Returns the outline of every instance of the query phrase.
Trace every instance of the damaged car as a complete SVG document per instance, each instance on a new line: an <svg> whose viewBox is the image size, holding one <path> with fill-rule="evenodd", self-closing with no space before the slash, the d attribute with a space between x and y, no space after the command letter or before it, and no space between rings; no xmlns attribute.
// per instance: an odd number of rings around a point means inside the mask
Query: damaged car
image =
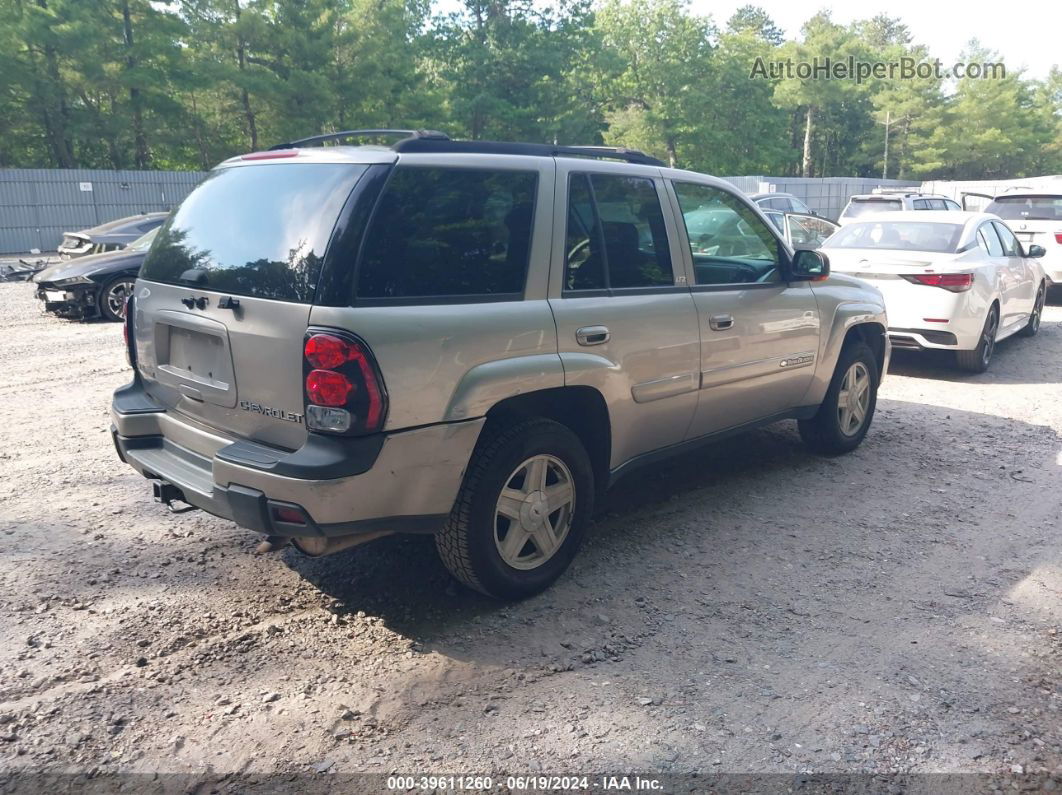
<svg viewBox="0 0 1062 795"><path fill-rule="evenodd" d="M126 299L132 290L145 257L159 230L155 227L123 249L61 262L38 273L34 279L37 285L36 297L44 303L45 311L71 319L84 319L99 317L111 321L124 320Z"/></svg>
<svg viewBox="0 0 1062 795"><path fill-rule="evenodd" d="M92 228L76 232L66 232L57 250L61 259L67 260L109 252L123 249L146 233L162 225L169 212L152 212L127 217L111 221Z"/></svg>

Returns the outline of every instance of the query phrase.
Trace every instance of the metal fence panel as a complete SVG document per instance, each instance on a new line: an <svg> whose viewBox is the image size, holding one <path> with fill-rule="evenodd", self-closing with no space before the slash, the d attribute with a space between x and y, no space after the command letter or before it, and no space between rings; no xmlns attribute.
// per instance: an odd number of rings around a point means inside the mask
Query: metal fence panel
<svg viewBox="0 0 1062 795"><path fill-rule="evenodd" d="M39 237L35 229L27 227L8 229L0 228L0 252L27 252L38 247Z"/></svg>
<svg viewBox="0 0 1062 795"><path fill-rule="evenodd" d="M28 181L0 181L0 207L13 206L37 206L36 184ZM0 220L3 216L0 210Z"/></svg>
<svg viewBox="0 0 1062 795"><path fill-rule="evenodd" d="M35 228L36 224L37 214L36 207L32 206L13 206L0 206L0 229Z"/></svg>
<svg viewBox="0 0 1062 795"><path fill-rule="evenodd" d="M790 193L804 201L812 210L829 219L836 220L852 195L871 192L878 187L906 187L919 188L921 183L912 181L849 177L809 178L795 177L744 176L724 178L746 193L767 192Z"/></svg>
<svg viewBox="0 0 1062 795"><path fill-rule="evenodd" d="M143 212L168 211L177 206L205 176L206 172L114 171L87 169L0 169L0 254L25 252L31 249L54 250L61 240L64 231L74 231Z"/></svg>
<svg viewBox="0 0 1062 795"><path fill-rule="evenodd" d="M74 231L95 226L97 217L96 209L91 205L54 205L48 213L46 219L48 224L63 227L64 231ZM37 215L39 223L41 215L38 210Z"/></svg>

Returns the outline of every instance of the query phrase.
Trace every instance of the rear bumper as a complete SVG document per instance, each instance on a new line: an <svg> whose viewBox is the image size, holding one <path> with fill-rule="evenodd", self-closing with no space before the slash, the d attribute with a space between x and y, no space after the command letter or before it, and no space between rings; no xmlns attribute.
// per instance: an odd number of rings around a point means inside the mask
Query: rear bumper
<svg viewBox="0 0 1062 795"><path fill-rule="evenodd" d="M945 349L950 350L958 349L958 339L954 333L940 330L899 328L889 328L888 332L890 341L894 350L902 350Z"/></svg>
<svg viewBox="0 0 1062 795"><path fill-rule="evenodd" d="M262 534L291 537L340 536L394 532L432 533L442 528L452 507L484 419L424 427L408 431L350 439L312 434L306 445L293 452L224 437L194 425L175 413L163 411L135 382L116 392L112 408L114 443L120 458L143 476L177 488L183 501ZM302 522L284 521L276 509L289 508L302 516Z"/></svg>

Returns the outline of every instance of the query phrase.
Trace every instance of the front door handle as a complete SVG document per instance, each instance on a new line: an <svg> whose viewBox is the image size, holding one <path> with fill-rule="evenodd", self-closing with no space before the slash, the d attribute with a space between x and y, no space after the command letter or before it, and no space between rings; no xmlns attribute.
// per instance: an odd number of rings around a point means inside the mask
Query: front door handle
<svg viewBox="0 0 1062 795"><path fill-rule="evenodd" d="M578 328L575 335L579 345L586 346L599 345L608 342L610 338L610 332L607 327L598 325Z"/></svg>
<svg viewBox="0 0 1062 795"><path fill-rule="evenodd" d="M709 316L709 325L712 330L726 330L732 328L734 324L734 317L730 314L718 314Z"/></svg>

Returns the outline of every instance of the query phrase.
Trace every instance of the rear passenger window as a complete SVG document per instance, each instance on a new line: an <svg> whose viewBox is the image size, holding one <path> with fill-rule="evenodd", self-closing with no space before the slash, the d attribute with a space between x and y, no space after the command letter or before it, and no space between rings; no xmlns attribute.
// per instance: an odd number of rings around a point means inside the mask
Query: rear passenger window
<svg viewBox="0 0 1062 795"><path fill-rule="evenodd" d="M978 237L979 245L992 257L1003 257L1003 250L998 237L990 224L987 223L978 228Z"/></svg>
<svg viewBox="0 0 1062 795"><path fill-rule="evenodd" d="M691 249L696 285L765 283L780 281L778 240L760 218L733 194L715 187L701 184L675 182L674 186L683 216Z"/></svg>
<svg viewBox="0 0 1062 795"><path fill-rule="evenodd" d="M573 174L570 179L566 237L565 290L593 290L673 286L674 279L664 217L653 181L646 178L601 174Z"/></svg>
<svg viewBox="0 0 1062 795"><path fill-rule="evenodd" d="M1018 256L1022 256L1022 251L1021 247L1013 233L1006 226L993 220L992 224L995 228L1002 244L1004 255L1009 257Z"/></svg>
<svg viewBox="0 0 1062 795"><path fill-rule="evenodd" d="M927 200L923 199L916 199L912 201L912 206L914 210L929 210L929 204Z"/></svg>
<svg viewBox="0 0 1062 795"><path fill-rule="evenodd" d="M523 292L528 265L537 181L536 172L397 166L381 197L367 234L358 268L357 298L421 298L471 296L493 296L516 297Z"/></svg>

